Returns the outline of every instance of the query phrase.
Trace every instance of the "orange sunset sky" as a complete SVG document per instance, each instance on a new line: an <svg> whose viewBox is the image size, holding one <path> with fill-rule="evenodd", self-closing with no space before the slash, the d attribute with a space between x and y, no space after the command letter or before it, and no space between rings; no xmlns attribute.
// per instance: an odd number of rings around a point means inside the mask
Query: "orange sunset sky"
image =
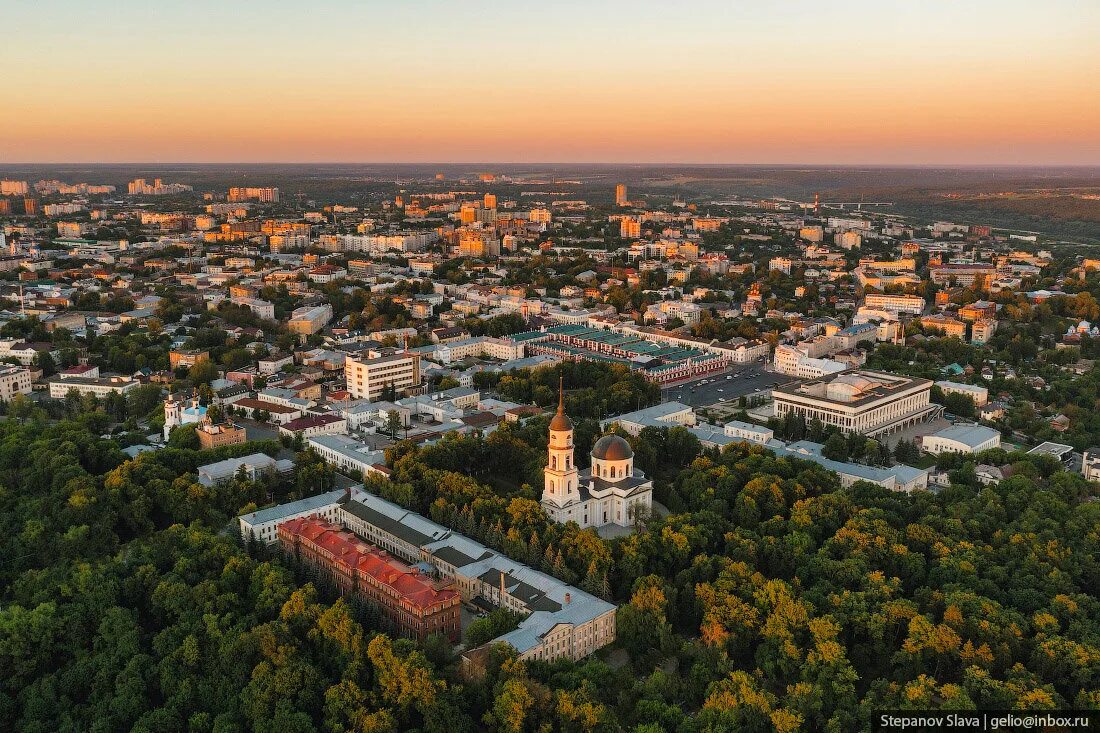
<svg viewBox="0 0 1100 733"><path fill-rule="evenodd" d="M1100 164L1100 4L1097 0L869 2L572 2L272 2L262 3L39 0L7 6L0 81L0 162L527 162Z"/></svg>

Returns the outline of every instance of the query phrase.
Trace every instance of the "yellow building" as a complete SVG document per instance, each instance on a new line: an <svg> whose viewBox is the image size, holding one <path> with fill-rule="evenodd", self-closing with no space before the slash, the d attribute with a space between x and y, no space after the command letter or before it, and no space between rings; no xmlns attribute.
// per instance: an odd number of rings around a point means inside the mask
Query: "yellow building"
<svg viewBox="0 0 1100 733"><path fill-rule="evenodd" d="M940 315L933 315L921 318L921 323L925 330L941 331L947 336L952 337L965 338L967 328L966 323L955 319Z"/></svg>
<svg viewBox="0 0 1100 733"><path fill-rule="evenodd" d="M231 423L213 425L205 422L195 430L202 449L206 450L231 445L246 443L246 431L242 428Z"/></svg>
<svg viewBox="0 0 1100 733"><path fill-rule="evenodd" d="M627 188L625 184L617 184L615 190L615 201L617 206L625 206L629 204L629 201L627 193Z"/></svg>
<svg viewBox="0 0 1100 733"><path fill-rule="evenodd" d="M641 224L638 220L624 216L620 221L620 236L624 238L635 239L641 236Z"/></svg>

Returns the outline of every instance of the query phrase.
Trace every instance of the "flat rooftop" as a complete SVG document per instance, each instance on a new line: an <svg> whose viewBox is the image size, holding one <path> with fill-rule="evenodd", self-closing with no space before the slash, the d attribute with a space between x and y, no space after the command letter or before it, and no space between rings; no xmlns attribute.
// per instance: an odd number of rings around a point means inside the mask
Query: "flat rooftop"
<svg viewBox="0 0 1100 733"><path fill-rule="evenodd" d="M849 406L860 406L916 388L930 389L933 381L921 378L912 378L881 372L862 370L847 370L822 379L812 380L798 385L774 387L773 395L788 395L792 397L809 398Z"/></svg>

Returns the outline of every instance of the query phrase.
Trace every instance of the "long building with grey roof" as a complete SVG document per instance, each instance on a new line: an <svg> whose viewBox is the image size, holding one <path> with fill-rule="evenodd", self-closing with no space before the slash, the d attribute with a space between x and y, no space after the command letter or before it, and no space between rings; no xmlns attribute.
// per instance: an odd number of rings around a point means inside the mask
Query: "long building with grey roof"
<svg viewBox="0 0 1100 733"><path fill-rule="evenodd" d="M476 605L502 607L524 616L517 628L491 641L510 644L522 659L553 659L563 657L578 660L614 641L616 606L502 554L421 515L356 487L348 490L339 490L242 515L239 520L243 534L268 543L275 541L279 525L292 519L314 515L339 523L367 541L412 564L428 563L442 578L451 580L465 601Z"/></svg>
<svg viewBox="0 0 1100 733"><path fill-rule="evenodd" d="M353 500L341 502L339 521L365 539L411 562L423 561L432 565L443 577L452 579L464 600L506 608L525 616L517 628L493 641L508 643L516 649L522 659L550 659L562 657L578 660L614 641L616 606L504 555L411 511L371 494L359 493Z"/></svg>

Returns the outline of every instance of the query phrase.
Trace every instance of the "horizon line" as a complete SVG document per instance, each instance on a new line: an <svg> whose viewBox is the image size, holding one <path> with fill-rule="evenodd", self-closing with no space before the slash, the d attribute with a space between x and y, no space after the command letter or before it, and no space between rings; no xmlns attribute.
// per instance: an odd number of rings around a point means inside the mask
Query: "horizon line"
<svg viewBox="0 0 1100 733"><path fill-rule="evenodd" d="M81 165L98 166L174 166L187 165L210 166L284 165L307 166L343 165L348 166L529 166L666 167L678 166L711 168L732 167L835 168L1061 168L1100 168L1100 161L1084 163L1042 162L999 163L977 162L791 162L720 162L653 161L637 162L578 161L555 162L545 161L384 161L300 161L286 160L240 161L10 161L0 162L0 167Z"/></svg>

